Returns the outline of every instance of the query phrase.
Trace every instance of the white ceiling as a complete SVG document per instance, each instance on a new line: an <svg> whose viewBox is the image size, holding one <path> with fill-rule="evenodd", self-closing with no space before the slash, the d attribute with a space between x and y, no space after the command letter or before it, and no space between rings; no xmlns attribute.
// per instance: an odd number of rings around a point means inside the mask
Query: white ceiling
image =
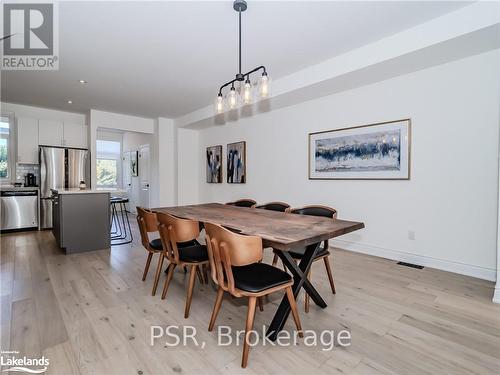
<svg viewBox="0 0 500 375"><path fill-rule="evenodd" d="M60 71L1 71L1 92L3 101L41 106L85 113L91 108L144 116L174 118L200 108L212 102L220 85L233 78L237 68L237 15L232 9L231 1L209 2L59 2L60 20L59 39ZM444 1L440 2L279 2L249 1L249 8L243 15L243 71L264 64L275 79L424 22L464 6L469 3ZM86 85L78 84L79 79L88 80ZM66 104L69 98L74 104Z"/></svg>

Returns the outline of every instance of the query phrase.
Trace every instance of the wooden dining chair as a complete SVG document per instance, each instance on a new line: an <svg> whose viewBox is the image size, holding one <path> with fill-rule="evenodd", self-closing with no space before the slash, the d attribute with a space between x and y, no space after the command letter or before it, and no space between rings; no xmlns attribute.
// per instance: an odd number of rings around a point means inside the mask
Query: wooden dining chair
<svg viewBox="0 0 500 375"><path fill-rule="evenodd" d="M169 262L167 273L161 298L165 299L173 274L174 270L177 266L184 267L188 267L190 271L186 300L184 317L188 319L194 287L197 272L202 281L200 268L209 264L207 249L205 245L202 245L196 240L200 233L200 229L199 222L175 217L171 215L163 213L157 213L158 228L162 245L165 250L161 255L167 258ZM161 271L161 266L157 269L157 273Z"/></svg>
<svg viewBox="0 0 500 375"><path fill-rule="evenodd" d="M163 251L162 243L160 237L152 240L150 238L150 233L158 232L157 221L157 217L155 213L147 209L140 207L136 207L137 215L137 220L140 233L141 237L141 241L143 246L148 252L148 256L144 270L143 274L142 281L145 281L148 273L153 254L160 253Z"/></svg>
<svg viewBox="0 0 500 375"><path fill-rule="evenodd" d="M249 346L248 340L253 326L257 298L284 289L288 298L295 323L300 337L303 337L301 325L295 299L292 290L293 280L289 274L275 267L261 262L263 254L262 239L256 236L248 236L235 233L218 225L205 222L206 239L211 269L212 280L218 285L217 295L208 330L212 332L222 301L225 290L235 297L248 297L248 309L246 322L245 337L241 366L245 368L248 362Z"/></svg>
<svg viewBox="0 0 500 375"><path fill-rule="evenodd" d="M335 219L337 218L337 210L330 207L318 205L312 205L299 208L290 209L289 212L293 214L319 216ZM318 251L314 259L316 261L323 259L330 285L333 294L336 294L334 282L329 259L330 254L329 247L329 241L325 240L322 247ZM288 252L296 261L300 261L304 255L305 251L305 248L301 249L295 249ZM306 292L305 299L305 312L309 313L310 297ZM273 260L273 266L277 265L278 255L275 253ZM311 272L310 270L308 277L311 278Z"/></svg>
<svg viewBox="0 0 500 375"><path fill-rule="evenodd" d="M239 207L244 207L253 208L255 207L257 202L255 200L249 199L241 199L231 202L227 202L226 205L229 205Z"/></svg>
<svg viewBox="0 0 500 375"><path fill-rule="evenodd" d="M288 212L291 207L289 204L282 202L275 201L277 202L271 202L261 205L256 206L255 208L256 208L275 211L280 212Z"/></svg>

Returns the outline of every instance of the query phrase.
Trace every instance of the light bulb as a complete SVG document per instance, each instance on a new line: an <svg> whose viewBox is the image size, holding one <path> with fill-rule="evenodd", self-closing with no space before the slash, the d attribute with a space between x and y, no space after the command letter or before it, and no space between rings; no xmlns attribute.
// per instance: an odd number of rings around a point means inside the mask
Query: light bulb
<svg viewBox="0 0 500 375"><path fill-rule="evenodd" d="M219 93L215 100L215 110L216 114L220 114L224 112L224 104L223 97L221 93Z"/></svg>
<svg viewBox="0 0 500 375"><path fill-rule="evenodd" d="M247 78L244 85L242 98L243 100L243 104L251 104L252 102L252 86L250 80Z"/></svg>
<svg viewBox="0 0 500 375"><path fill-rule="evenodd" d="M261 77L259 81L259 94L261 98L265 98L269 97L270 93L270 80L267 74L267 73L264 72Z"/></svg>
<svg viewBox="0 0 500 375"><path fill-rule="evenodd" d="M227 104L229 109L234 109L238 107L238 96L234 87L235 86L231 87L230 91L227 97Z"/></svg>

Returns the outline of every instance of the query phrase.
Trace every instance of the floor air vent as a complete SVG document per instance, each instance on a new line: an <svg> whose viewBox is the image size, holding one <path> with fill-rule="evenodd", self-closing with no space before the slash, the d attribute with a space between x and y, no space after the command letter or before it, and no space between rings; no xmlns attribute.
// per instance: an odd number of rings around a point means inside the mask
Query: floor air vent
<svg viewBox="0 0 500 375"><path fill-rule="evenodd" d="M396 264L401 265L412 268L418 269L422 269L425 267L423 266L414 264L403 262L399 262Z"/></svg>

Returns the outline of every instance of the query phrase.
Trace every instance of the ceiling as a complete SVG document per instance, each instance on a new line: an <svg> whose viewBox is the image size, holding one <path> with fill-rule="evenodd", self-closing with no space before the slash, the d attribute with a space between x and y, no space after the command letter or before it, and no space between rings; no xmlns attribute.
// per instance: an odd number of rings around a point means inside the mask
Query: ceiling
<svg viewBox="0 0 500 375"><path fill-rule="evenodd" d="M237 69L237 15L232 9L231 1L206 2L59 2L59 46L60 66L58 71L1 71L1 101L40 106L78 112L87 112L90 108L143 116L175 118L212 103L219 86L234 77ZM249 1L249 6L242 19L243 71L265 64L271 77L275 79L450 12L469 4L461 1L423 2L279 2ZM80 78L89 82L84 85L79 83Z"/></svg>

